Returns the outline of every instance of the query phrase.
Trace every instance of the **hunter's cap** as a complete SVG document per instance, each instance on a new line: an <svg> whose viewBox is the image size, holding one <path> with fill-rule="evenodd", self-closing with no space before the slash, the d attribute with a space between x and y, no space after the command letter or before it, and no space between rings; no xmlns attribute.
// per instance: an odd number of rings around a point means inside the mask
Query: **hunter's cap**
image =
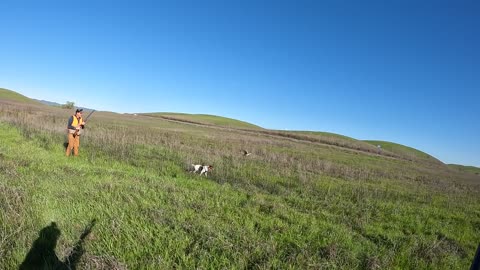
<svg viewBox="0 0 480 270"><path fill-rule="evenodd" d="M83 109L79 108L76 110L76 113L81 112L83 112Z"/></svg>

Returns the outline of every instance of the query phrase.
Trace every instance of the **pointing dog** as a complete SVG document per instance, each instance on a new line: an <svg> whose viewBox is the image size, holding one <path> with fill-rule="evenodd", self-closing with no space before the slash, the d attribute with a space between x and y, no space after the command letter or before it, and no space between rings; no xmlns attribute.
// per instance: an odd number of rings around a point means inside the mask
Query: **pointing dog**
<svg viewBox="0 0 480 270"><path fill-rule="evenodd" d="M208 172L213 170L213 166L211 165L205 165L195 164L191 164L194 170L193 173L201 172L200 173L200 175L205 174L206 177Z"/></svg>

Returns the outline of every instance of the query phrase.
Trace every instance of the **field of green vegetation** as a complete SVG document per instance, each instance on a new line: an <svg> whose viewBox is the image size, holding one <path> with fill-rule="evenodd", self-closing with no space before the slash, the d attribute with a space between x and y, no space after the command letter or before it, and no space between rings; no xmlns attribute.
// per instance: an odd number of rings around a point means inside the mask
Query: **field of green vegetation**
<svg viewBox="0 0 480 270"><path fill-rule="evenodd" d="M0 92L0 269L40 269L31 266L39 263L83 269L414 269L468 269L480 240L480 177L472 173L452 169L442 163L392 149L377 150L377 146L350 138L326 133L300 133L238 127L231 123L227 128L210 123L203 125L152 116L95 112L81 138L80 157L64 157L65 124L72 111L23 101ZM191 163L213 164L215 170L206 177L186 172ZM243 148L253 153L248 157L241 154ZM49 260L38 260L41 254Z"/></svg>

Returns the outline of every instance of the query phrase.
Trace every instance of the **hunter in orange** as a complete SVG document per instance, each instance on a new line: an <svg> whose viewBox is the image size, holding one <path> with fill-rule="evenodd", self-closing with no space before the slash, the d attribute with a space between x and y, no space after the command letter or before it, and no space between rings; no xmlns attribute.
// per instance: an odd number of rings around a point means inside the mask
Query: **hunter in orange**
<svg viewBox="0 0 480 270"><path fill-rule="evenodd" d="M74 156L78 156L79 151L80 139L81 132L86 122L83 121L82 117L83 109L77 109L74 115L73 115L69 118L67 126L68 136L68 145L66 151L66 156L70 156L71 152L72 148Z"/></svg>

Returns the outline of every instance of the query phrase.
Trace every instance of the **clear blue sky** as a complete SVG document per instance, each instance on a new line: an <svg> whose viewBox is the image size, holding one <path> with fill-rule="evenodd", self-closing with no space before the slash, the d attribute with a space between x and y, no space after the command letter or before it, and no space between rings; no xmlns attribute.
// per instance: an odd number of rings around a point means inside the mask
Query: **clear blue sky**
<svg viewBox="0 0 480 270"><path fill-rule="evenodd" d="M375 139L391 141L411 146L431 154L445 162L480 166L480 1L426 0L359 1L315 0L309 1L251 0L185 1L7 1L0 1L0 87L15 90L29 97L59 102L74 101L77 105L118 112L150 112L163 111L212 114L235 118L273 129L312 130L333 132L360 139Z"/></svg>

